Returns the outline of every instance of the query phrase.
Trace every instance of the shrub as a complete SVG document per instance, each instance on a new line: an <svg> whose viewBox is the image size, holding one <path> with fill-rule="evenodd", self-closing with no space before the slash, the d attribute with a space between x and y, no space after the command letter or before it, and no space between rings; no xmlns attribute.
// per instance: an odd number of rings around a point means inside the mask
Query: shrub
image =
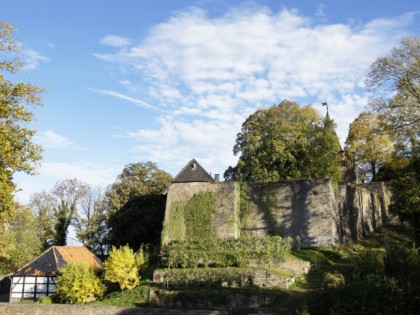
<svg viewBox="0 0 420 315"><path fill-rule="evenodd" d="M93 301L102 297L105 291L105 286L97 276L94 270L86 264L77 264L71 263L61 270L61 275L57 277L56 282L57 289L56 290L56 296L59 301L71 304L82 304Z"/></svg>
<svg viewBox="0 0 420 315"><path fill-rule="evenodd" d="M383 273L384 269L384 260L385 252L378 250L365 250L355 257L354 263L353 276L353 280L361 279L371 274L376 274L378 275Z"/></svg>
<svg viewBox="0 0 420 315"><path fill-rule="evenodd" d="M282 238L278 236L266 237L245 237L238 239L214 239L200 240L174 241L163 247L161 255L163 264L171 268L177 267L188 268L192 268L202 266L214 265L218 267L231 267L235 266L244 267L248 267L254 264L271 264L282 260L286 252L290 251L293 240L290 238Z"/></svg>
<svg viewBox="0 0 420 315"><path fill-rule="evenodd" d="M345 280L344 276L340 273L337 272L333 273L326 272L323 276L323 287L327 289L336 288L341 286L344 285L345 281Z"/></svg>
<svg viewBox="0 0 420 315"><path fill-rule="evenodd" d="M140 278L138 274L139 269L144 265L146 261L142 250L136 254L133 251L133 250L126 245L117 249L114 245L108 258L104 263L105 271L105 280L108 280L112 282L117 282L120 286L121 291L125 289L131 290L135 288L140 282Z"/></svg>

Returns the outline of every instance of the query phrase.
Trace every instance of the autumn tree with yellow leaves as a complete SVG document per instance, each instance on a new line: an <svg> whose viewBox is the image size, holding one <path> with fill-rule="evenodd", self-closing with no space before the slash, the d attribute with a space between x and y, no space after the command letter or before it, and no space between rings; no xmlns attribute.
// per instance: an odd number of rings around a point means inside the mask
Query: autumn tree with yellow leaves
<svg viewBox="0 0 420 315"><path fill-rule="evenodd" d="M28 107L31 106L36 107L42 105L40 96L44 90L30 83L15 82L5 77L21 70L24 64L19 58L19 45L13 35L16 30L14 26L5 21L0 21L0 55L5 58L0 61L0 171L0 229L8 222L13 215L14 211L14 195L16 188L13 178L14 172L24 172L30 174L34 173L36 166L36 162L41 159L41 147L32 142L35 131L26 126L33 120L33 114Z"/></svg>

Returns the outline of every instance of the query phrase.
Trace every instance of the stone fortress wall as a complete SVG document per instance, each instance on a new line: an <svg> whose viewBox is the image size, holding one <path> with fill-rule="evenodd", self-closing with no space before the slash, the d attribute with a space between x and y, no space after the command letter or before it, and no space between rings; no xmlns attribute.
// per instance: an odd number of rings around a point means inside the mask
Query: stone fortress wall
<svg viewBox="0 0 420 315"><path fill-rule="evenodd" d="M334 188L330 180L319 180L317 181L294 181L266 184L242 184L235 182L220 182L216 183L206 182L172 183L168 190L164 225L170 225L169 218L172 204L176 202L187 202L196 194L204 192L213 192L216 196L216 210L212 219L212 227L218 237L223 238L237 238L243 235L263 236L268 235L280 235L300 238L302 247L321 246L328 246L347 241L355 241L361 236L374 231L386 222L388 216L387 209L390 199L390 193L385 184L381 182L359 185L340 185ZM174 240L165 235L162 243L167 243Z"/></svg>

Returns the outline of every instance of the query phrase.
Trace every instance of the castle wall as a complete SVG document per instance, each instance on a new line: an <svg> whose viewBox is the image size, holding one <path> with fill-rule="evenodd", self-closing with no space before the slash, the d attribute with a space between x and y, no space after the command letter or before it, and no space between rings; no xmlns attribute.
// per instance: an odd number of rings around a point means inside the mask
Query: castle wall
<svg viewBox="0 0 420 315"><path fill-rule="evenodd" d="M338 204L337 223L340 242L351 241L356 241L361 237L366 235L374 231L381 226L386 224L390 217L388 213L388 207L391 197L390 191L383 182L373 182L373 183L358 185L340 185L338 191Z"/></svg>
<svg viewBox="0 0 420 315"><path fill-rule="evenodd" d="M280 182L282 183L248 185L246 194L249 196L249 202L251 207L249 213L250 218L241 221L242 225L241 233L253 235L282 235L301 238L301 246L305 247L314 246L326 246L334 244L338 242L336 227L334 223L335 207L336 203L330 182L325 180L312 182L306 181Z"/></svg>
<svg viewBox="0 0 420 315"><path fill-rule="evenodd" d="M372 183L358 186L346 185L341 185L335 190L328 179L317 181L295 181L265 184L241 184L234 182L208 183L177 183L171 184L168 191L164 226L170 225L170 213L173 205L178 202L187 202L196 194L204 192L211 192L216 194L216 210L212 219L212 226L217 237L224 238L250 235L254 236L277 235L296 237L301 238L301 247L320 246L329 246L343 241L356 240L361 236L369 233L386 223L387 213L387 208L390 198L389 191L383 183ZM162 241L166 243L174 239L181 240L185 239L185 234L178 234L175 238L165 234Z"/></svg>

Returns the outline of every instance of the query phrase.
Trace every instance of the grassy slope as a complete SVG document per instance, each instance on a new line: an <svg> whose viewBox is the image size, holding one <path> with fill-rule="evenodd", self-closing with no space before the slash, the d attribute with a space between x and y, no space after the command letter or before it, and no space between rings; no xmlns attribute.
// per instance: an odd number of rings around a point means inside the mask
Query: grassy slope
<svg viewBox="0 0 420 315"><path fill-rule="evenodd" d="M384 251L387 246L396 246L402 248L412 248L412 243L408 231L400 227L393 227L383 228L379 233L374 233L356 243L349 243L329 248L313 248L294 251L290 254L300 259L310 261L312 265L312 269L309 274L298 278L295 285L290 289L279 292L278 290L267 290L267 294L276 295L276 299L268 306L275 307L288 307L296 309L301 309L306 304L314 303L313 301L320 298L319 292L322 291L324 273L328 272L332 273L337 272L343 274L346 278L351 278L356 268L356 263L361 255L369 251ZM95 302L95 304L104 305L131 306L147 306L148 281L146 282L130 292L119 293L115 292L103 298L103 300ZM222 294L228 294L229 289L220 290ZM261 293L261 290L255 289L247 289L252 290ZM232 293L238 289L231 289ZM203 290L203 288L198 288L195 290ZM196 289L190 289L192 292ZM214 288L207 290L214 290Z"/></svg>

